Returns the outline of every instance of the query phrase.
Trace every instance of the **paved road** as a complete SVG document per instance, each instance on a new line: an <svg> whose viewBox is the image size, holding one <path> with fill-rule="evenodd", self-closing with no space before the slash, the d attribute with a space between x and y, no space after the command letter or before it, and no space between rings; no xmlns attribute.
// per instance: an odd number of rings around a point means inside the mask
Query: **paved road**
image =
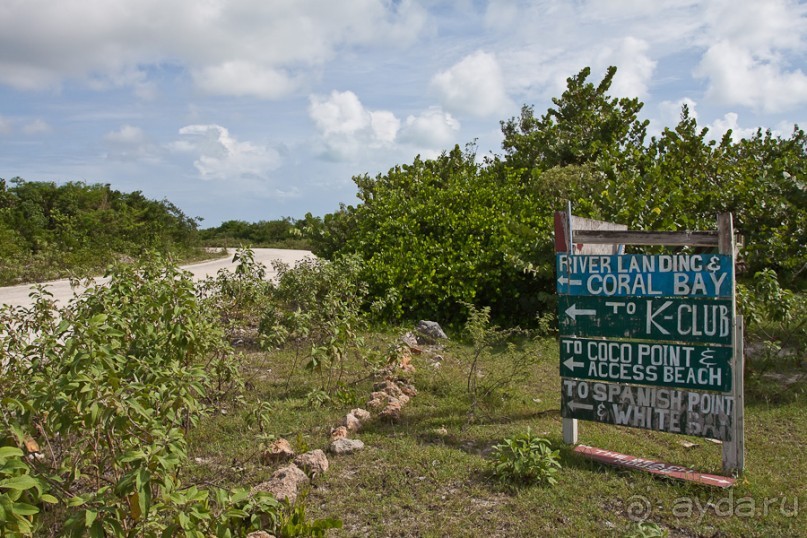
<svg viewBox="0 0 807 538"><path fill-rule="evenodd" d="M276 274L271 265L272 260L279 260L287 264L292 265L305 258L312 256L311 251L257 248L253 250L256 262L264 263L267 270L267 279L273 278ZM195 281L201 280L209 276L215 276L220 269L225 268L231 271L236 267L232 262L233 249L229 249L227 257L186 266L182 268L191 272ZM16 306L30 306L29 294L33 285L27 284L13 287L0 287L0 304L4 304ZM58 303L63 304L72 297L73 292L67 279L63 279L44 283L48 288ZM99 277L96 282L102 283L107 280Z"/></svg>

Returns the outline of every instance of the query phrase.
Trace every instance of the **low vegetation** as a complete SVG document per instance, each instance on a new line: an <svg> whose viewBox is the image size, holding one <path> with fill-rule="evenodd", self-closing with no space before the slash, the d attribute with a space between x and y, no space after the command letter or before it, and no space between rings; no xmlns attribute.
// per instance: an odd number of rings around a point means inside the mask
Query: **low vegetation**
<svg viewBox="0 0 807 538"><path fill-rule="evenodd" d="M805 491L799 479L807 470L795 455L807 434L804 393L803 366L792 354L804 354L805 299L794 295L790 318L774 321L768 313L752 324L751 339L790 334L794 347L750 359L747 369L747 472L731 492L655 479L646 474L602 467L572 453L561 441L555 338L492 328L485 311L474 311L467 327L439 346L425 345L410 359L415 371L401 372L419 393L396 421L372 420L358 434L368 448L357 455L332 458L331 468L291 505L248 490L273 473L259 455L271 441L284 436L298 452L327 447L329 431L348 410L366 403L376 381L390 375L390 366L401 363L403 327L366 332L369 311L356 310L364 295L357 277L360 263L311 261L296 269L282 268L279 284L268 284L248 251L240 251L239 270L195 287L185 274L158 258L116 270L108 287L93 288L58 311L41 290L32 309L4 309L2 408L3 428L0 432L0 500L6 535L245 536L250 530L265 529L280 536L333 535L469 536L554 534L574 536L610 533L644 535L738 534L756 536L791 534L801 525L798 504ZM585 423L581 441L719 473L721 448L705 440ZM776 307L775 285L762 279L744 304L759 313ZM748 503L760 503L760 509L746 518ZM738 514L721 511L728 502ZM790 472L778 472L784 460ZM518 375L504 375L517 365ZM758 294L766 286L774 295Z"/></svg>
<svg viewBox="0 0 807 538"><path fill-rule="evenodd" d="M807 298L803 290L807 255L807 191L804 186L805 134L797 128L788 139L760 132L748 139L709 141L685 108L679 125L646 142L640 101L608 97L613 70L596 86L583 69L544 117L525 106L520 117L502 123L505 154L478 161L472 147L395 168L375 178L356 177L361 203L320 218L224 224L203 238L288 246L308 238L321 256L293 268L279 265L275 282L247 248L235 253L237 268L196 284L170 260L172 254L192 251L198 236L196 222L171 205L96 185L0 182L0 265L5 282L56 275L55 265L89 270L113 262L108 285L94 286L59 308L44 288L35 289L32 306L0 308L0 536L244 536L259 529L281 536L788 536L803 533L807 461L799 456L807 437ZM562 442L558 345L554 337L552 213L571 199L577 214L657 230L709 228L717 211L732 211L745 238L737 304L746 321L746 470L728 491L602 466L577 454ZM367 448L352 455L332 456L329 471L316 475L292 502L252 488L268 480L277 466L262 455L282 437L299 453L328 447L332 430L351 410L369 403L378 384L403 383L414 396L405 408L375 415L355 434ZM583 422L581 442L720 474L722 448L710 440ZM448 329L449 340L415 343L408 334L417 318L437 319Z"/></svg>
<svg viewBox="0 0 807 538"><path fill-rule="evenodd" d="M307 236L311 223L315 218L310 213L302 220L296 220L289 217L275 220L264 220L254 223L237 220L228 220L215 227L199 230L199 238L207 247L236 247L247 245L252 247L298 249L306 250L310 249L310 243Z"/></svg>
<svg viewBox="0 0 807 538"><path fill-rule="evenodd" d="M187 216L171 202L150 200L139 192L125 193L112 189L108 185L73 182L57 185L51 182L28 182L16 177L8 182L0 178L0 286L101 273L110 263L134 259L151 250L185 260L201 258L206 255L199 246L196 233L198 221Z"/></svg>

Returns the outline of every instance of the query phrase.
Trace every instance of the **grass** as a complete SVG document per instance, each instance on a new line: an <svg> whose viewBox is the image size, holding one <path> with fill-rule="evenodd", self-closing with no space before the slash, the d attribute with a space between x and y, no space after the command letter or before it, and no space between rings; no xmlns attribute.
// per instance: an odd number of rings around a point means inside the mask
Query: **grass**
<svg viewBox="0 0 807 538"><path fill-rule="evenodd" d="M731 491L652 477L646 473L603 466L579 456L562 443L557 342L553 339L527 340L523 349L533 360L526 378L485 399L481 411L470 417L466 387L471 347L453 343L439 354L444 358L437 362L432 354L415 355L413 382L419 392L404 409L397 425L373 421L356 435L368 448L352 456L330 457L331 469L312 484L307 500L310 517L339 516L345 525L328 536L612 536L639 535L641 529L631 516L636 506L650 505L646 525L674 536L807 536L807 458L803 449L807 436L807 407L803 381L783 388L768 376L750 383L746 395L746 471ZM242 361L248 382L247 405L229 407L207 419L190 434L192 464L183 478L186 483L213 483L219 485L253 485L267 479L274 469L260 464L261 433L246 420L249 404L260 398L273 406L268 434L287 438L298 451L327 447L329 432L352 405L314 408L305 401L309 391L317 386L318 377L299 368L285 390L294 353L247 350ZM721 447L704 439L581 422L579 442L624 453L693 467L704 472L721 473ZM507 436L527 429L550 440L553 447L561 449L561 468L556 487L531 487L512 490L498 484L487 472L490 448ZM356 394L369 396L372 386L366 364L354 357L347 365L347 378ZM369 343L381 354L400 332L368 334ZM505 370L506 354L484 357L481 374ZM756 380L755 365L750 364L749 380ZM682 442L696 443L688 449Z"/></svg>

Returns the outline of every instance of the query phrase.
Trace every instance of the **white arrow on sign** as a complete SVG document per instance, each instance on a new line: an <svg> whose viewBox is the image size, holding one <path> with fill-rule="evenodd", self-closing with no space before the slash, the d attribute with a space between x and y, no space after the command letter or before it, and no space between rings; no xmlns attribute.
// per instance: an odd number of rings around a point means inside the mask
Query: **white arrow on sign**
<svg viewBox="0 0 807 538"><path fill-rule="evenodd" d="M596 310L592 309L578 309L574 303L573 305L566 310L565 313L574 320L576 320L576 316L580 315L591 316L596 315Z"/></svg>
<svg viewBox="0 0 807 538"><path fill-rule="evenodd" d="M572 357L563 362L563 363L568 369L573 370L577 367L585 366L583 365L586 363L574 361L574 357Z"/></svg>
<svg viewBox="0 0 807 538"><path fill-rule="evenodd" d="M566 285L567 283L571 285L582 285L582 280L578 280L566 278L565 276L560 276L562 277L558 278L558 282L562 285Z"/></svg>
<svg viewBox="0 0 807 538"><path fill-rule="evenodd" d="M572 402L568 403L568 408L574 411L581 409L589 410L590 411L594 409L593 404L588 404L576 402L572 401Z"/></svg>

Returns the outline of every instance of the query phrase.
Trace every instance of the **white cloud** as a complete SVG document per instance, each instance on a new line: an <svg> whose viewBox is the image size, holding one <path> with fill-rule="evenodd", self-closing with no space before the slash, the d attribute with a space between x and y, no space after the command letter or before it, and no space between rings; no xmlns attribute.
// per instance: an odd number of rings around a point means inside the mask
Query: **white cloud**
<svg viewBox="0 0 807 538"><path fill-rule="evenodd" d="M596 65L604 70L611 65L617 66L617 71L609 91L610 95L645 98L648 93L648 87L657 63L648 56L649 45L646 41L632 37L626 37L618 42L614 48L605 47L598 56Z"/></svg>
<svg viewBox="0 0 807 538"><path fill-rule="evenodd" d="M107 133L104 137L105 141L115 144L124 144L128 145L133 144L141 144L145 139L145 134L141 128L133 126L127 124L122 126L119 130Z"/></svg>
<svg viewBox="0 0 807 538"><path fill-rule="evenodd" d="M263 178L280 164L280 155L275 149L247 142L241 142L231 136L227 128L214 124L195 124L182 127L179 132L184 138L168 146L172 151L182 153L191 153L197 156L194 165L203 180L236 180L241 179L254 180Z"/></svg>
<svg viewBox="0 0 807 538"><path fill-rule="evenodd" d="M700 37L707 43L726 41L744 49L757 51L762 57L770 56L775 49L786 49L803 50L805 34L807 27L807 6L796 0L713 0L704 3L703 16L710 30L710 34Z"/></svg>
<svg viewBox="0 0 807 538"><path fill-rule="evenodd" d="M24 134L29 135L33 135L47 133L52 130L49 124L45 121L41 119L36 119L22 126L22 130Z"/></svg>
<svg viewBox="0 0 807 538"><path fill-rule="evenodd" d="M661 128L666 127L672 128L680 122L681 118L682 106L687 105L689 112L689 117L698 119L697 105L695 101L687 97L674 101L663 101L657 106L660 114L659 121Z"/></svg>
<svg viewBox="0 0 807 538"><path fill-rule="evenodd" d="M442 151L449 149L458 142L457 138L460 128L460 122L439 108L434 107L417 116L409 115L401 132L401 140L417 147L429 149L438 154Z"/></svg>
<svg viewBox="0 0 807 538"><path fill-rule="evenodd" d="M10 134L12 130L12 126L11 121L7 119L0 115L0 135L5 135Z"/></svg>
<svg viewBox="0 0 807 538"><path fill-rule="evenodd" d="M447 70L437 74L432 80L432 86L437 89L443 107L448 110L482 117L500 114L511 106L510 100L505 90L504 78L500 67L495 55L481 50L467 56Z"/></svg>
<svg viewBox="0 0 807 538"><path fill-rule="evenodd" d="M166 150L160 147L152 141L140 127L124 124L117 130L106 133L102 139L107 149L105 156L108 160L121 161L133 161L154 163L160 162Z"/></svg>
<svg viewBox="0 0 807 538"><path fill-rule="evenodd" d="M28 0L4 4L0 17L0 83L22 90L55 88L66 78L85 80L95 87L119 84L121 79L142 66L157 66L168 63L186 68L205 91L229 95L273 98L288 93L289 72L314 69L343 51L367 45L400 47L412 44L428 23L425 9L416 1L360 0L344 3L322 0L271 2L260 0L224 1L174 0L168 3L158 0ZM125 83L134 88L137 96L147 98L154 92L141 80L131 80Z"/></svg>
<svg viewBox="0 0 807 538"><path fill-rule="evenodd" d="M723 117L717 119L707 126L709 128L708 137L719 141L730 128L732 130L731 139L736 142L744 138L750 138L757 130L757 128L744 128L739 126L738 121L739 115L734 112L728 112Z"/></svg>
<svg viewBox="0 0 807 538"><path fill-rule="evenodd" d="M800 67L807 45L807 4L793 0L770 0L763 2L748 0L717 0L706 4L704 11L705 30L697 41L704 52L693 74L707 81L706 97L718 105L743 106L757 111L774 112L789 110L807 103L807 77Z"/></svg>
<svg viewBox="0 0 807 538"><path fill-rule="evenodd" d="M299 83L291 78L282 70L265 67L246 61L229 61L216 65L211 65L194 71L193 77L197 85L204 91L211 94L220 95L246 96L269 99L277 99L290 94L295 90Z"/></svg>
<svg viewBox="0 0 807 538"><path fill-rule="evenodd" d="M356 157L363 149L388 147L395 142L401 122L389 111L375 111L366 109L356 94L350 91L332 91L328 97L310 96L308 112L321 136L326 148L326 156L339 160L349 160Z"/></svg>
<svg viewBox="0 0 807 538"><path fill-rule="evenodd" d="M763 60L750 51L728 42L724 41L710 47L695 71L696 76L707 78L709 82L706 97L725 105L739 105L768 112L775 112L789 109L807 103L807 76L799 69L788 71L779 62Z"/></svg>

